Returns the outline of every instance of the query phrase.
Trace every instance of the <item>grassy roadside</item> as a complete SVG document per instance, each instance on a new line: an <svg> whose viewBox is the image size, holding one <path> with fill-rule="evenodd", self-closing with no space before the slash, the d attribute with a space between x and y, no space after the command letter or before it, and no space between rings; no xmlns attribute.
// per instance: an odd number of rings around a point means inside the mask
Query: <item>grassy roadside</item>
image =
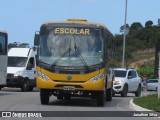
<svg viewBox="0 0 160 120"><path fill-rule="evenodd" d="M158 94L152 94L154 95L150 95L137 98L134 99L133 102L138 105L144 108L149 109L151 110L160 112L160 99L158 99Z"/></svg>

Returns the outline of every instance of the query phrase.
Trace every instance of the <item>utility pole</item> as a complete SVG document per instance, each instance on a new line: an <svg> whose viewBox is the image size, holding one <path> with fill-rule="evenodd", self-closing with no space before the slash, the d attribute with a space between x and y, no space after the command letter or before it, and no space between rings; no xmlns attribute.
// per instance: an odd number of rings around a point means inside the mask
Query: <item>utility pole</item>
<svg viewBox="0 0 160 120"><path fill-rule="evenodd" d="M159 76L158 89L158 97L160 100L160 49L159 52L159 70L158 68L159 72Z"/></svg>
<svg viewBox="0 0 160 120"><path fill-rule="evenodd" d="M126 66L125 65L125 50L126 36L126 28L127 14L127 4L128 0L126 0L125 5L125 17L124 30L123 43L123 49L122 62L122 67Z"/></svg>

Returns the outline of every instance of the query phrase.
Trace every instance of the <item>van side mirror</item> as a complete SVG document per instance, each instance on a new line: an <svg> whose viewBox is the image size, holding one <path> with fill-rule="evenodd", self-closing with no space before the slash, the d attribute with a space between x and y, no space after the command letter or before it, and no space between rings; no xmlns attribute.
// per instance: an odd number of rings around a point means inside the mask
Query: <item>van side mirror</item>
<svg viewBox="0 0 160 120"><path fill-rule="evenodd" d="M37 33L36 31L34 39L34 44L35 46L39 45L39 32Z"/></svg>

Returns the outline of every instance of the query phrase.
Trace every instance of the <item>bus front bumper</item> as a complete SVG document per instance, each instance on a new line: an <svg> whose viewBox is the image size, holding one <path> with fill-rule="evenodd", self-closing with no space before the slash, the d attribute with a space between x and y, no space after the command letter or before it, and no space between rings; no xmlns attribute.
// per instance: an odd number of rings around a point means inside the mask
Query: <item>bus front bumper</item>
<svg viewBox="0 0 160 120"><path fill-rule="evenodd" d="M70 81L68 82L67 80L62 82L56 81L56 82L52 80L43 80L42 78L38 77L36 77L36 85L37 85L36 87L40 89L46 89L61 90L77 90L84 91L82 90L97 91L104 91L105 87L105 83L104 78L98 80L93 82L89 80L87 81L85 81L81 83L75 83L74 81Z"/></svg>

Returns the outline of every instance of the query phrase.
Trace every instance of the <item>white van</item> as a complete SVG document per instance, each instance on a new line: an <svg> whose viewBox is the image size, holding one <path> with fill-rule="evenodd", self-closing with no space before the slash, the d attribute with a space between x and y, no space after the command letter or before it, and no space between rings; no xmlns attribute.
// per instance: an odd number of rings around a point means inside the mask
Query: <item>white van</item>
<svg viewBox="0 0 160 120"><path fill-rule="evenodd" d="M11 48L8 53L8 58L7 75L7 87L16 87L21 88L21 91L32 91L35 86L36 82L35 83L36 69L36 51L30 48Z"/></svg>

